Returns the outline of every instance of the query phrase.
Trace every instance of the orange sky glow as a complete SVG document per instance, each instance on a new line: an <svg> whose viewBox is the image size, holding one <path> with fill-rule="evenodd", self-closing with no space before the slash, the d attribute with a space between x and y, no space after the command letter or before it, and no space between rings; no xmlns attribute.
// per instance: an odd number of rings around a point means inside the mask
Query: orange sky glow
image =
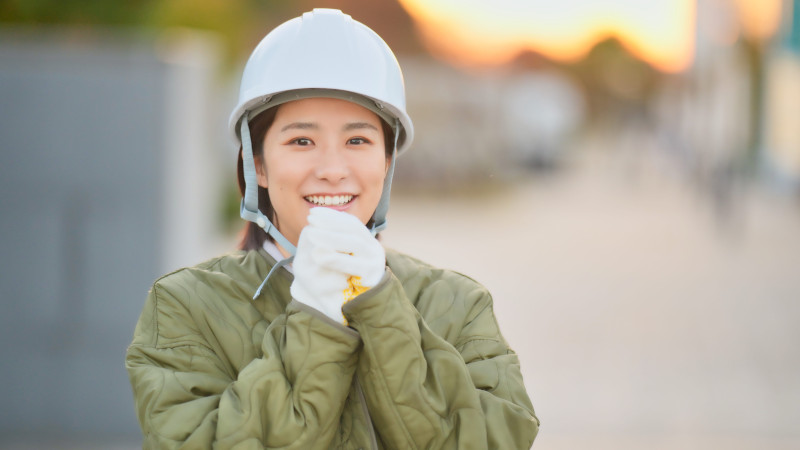
<svg viewBox="0 0 800 450"><path fill-rule="evenodd" d="M697 0L496 0L491 2L484 0L399 0L402 5L415 21L425 44L437 56L461 66L488 66L506 63L525 50L532 50L557 61L572 62L583 58L596 43L613 36L635 56L666 72L680 72L690 65L694 56L697 14ZM780 0L727 0L734 2L743 30L757 37L768 36L775 31L780 17Z"/></svg>

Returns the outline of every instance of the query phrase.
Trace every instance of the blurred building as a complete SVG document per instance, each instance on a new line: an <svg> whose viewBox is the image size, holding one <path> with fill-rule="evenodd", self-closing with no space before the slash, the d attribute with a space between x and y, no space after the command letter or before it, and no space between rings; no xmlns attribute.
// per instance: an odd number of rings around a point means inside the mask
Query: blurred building
<svg viewBox="0 0 800 450"><path fill-rule="evenodd" d="M413 185L446 187L458 189L474 187L493 182L508 182L532 170L549 170L562 164L586 120L585 94L566 72L557 68L535 69L522 66L504 70L464 71L427 56L400 57L406 83L408 109L414 121L415 137L412 150L401 157L397 167L399 188Z"/></svg>
<svg viewBox="0 0 800 450"><path fill-rule="evenodd" d="M789 0L783 17L782 26L766 62L767 70L765 85L765 130L763 146L765 152L764 159L765 170L778 185L800 192L800 128L797 124L800 120L800 0Z"/></svg>

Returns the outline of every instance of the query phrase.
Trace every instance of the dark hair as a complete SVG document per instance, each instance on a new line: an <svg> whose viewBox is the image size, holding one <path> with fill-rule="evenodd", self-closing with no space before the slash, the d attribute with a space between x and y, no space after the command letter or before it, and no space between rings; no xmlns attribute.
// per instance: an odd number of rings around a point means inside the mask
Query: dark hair
<svg viewBox="0 0 800 450"><path fill-rule="evenodd" d="M249 121L249 127L254 158L262 159L263 151L263 145L266 134L274 121L279 106L268 109ZM241 240L238 247L243 250L253 250L261 247L267 239L272 240L263 229L253 222L247 221L244 227ZM268 189L258 186L258 208L272 222L276 224L275 212L270 201ZM384 136L385 151L387 159L392 157L392 151L394 140L392 127L384 121L380 119ZM244 197L245 187L242 153L242 148L240 144L237 166L237 177L240 194ZM368 226L372 225L372 219L369 220Z"/></svg>

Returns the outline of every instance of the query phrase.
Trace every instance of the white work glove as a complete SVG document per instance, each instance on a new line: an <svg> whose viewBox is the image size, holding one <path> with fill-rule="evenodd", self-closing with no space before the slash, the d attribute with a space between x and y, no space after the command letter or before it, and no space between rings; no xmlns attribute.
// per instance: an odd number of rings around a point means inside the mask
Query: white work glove
<svg viewBox="0 0 800 450"><path fill-rule="evenodd" d="M341 323L346 323L341 310L342 305L357 295L375 286L383 277L385 270L385 253L383 248L359 219L352 215L327 208L312 208L308 217L309 224L301 231L293 264L294 280L290 289L293 298L322 312L329 317Z"/></svg>

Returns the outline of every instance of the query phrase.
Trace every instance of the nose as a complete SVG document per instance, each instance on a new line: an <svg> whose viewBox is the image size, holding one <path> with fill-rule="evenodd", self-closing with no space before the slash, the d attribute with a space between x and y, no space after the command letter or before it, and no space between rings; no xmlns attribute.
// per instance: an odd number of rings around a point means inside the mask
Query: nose
<svg viewBox="0 0 800 450"><path fill-rule="evenodd" d="M334 183L342 181L349 175L350 171L349 165L345 154L344 149L332 144L324 146L318 154L318 159L315 174L318 179L325 180Z"/></svg>

